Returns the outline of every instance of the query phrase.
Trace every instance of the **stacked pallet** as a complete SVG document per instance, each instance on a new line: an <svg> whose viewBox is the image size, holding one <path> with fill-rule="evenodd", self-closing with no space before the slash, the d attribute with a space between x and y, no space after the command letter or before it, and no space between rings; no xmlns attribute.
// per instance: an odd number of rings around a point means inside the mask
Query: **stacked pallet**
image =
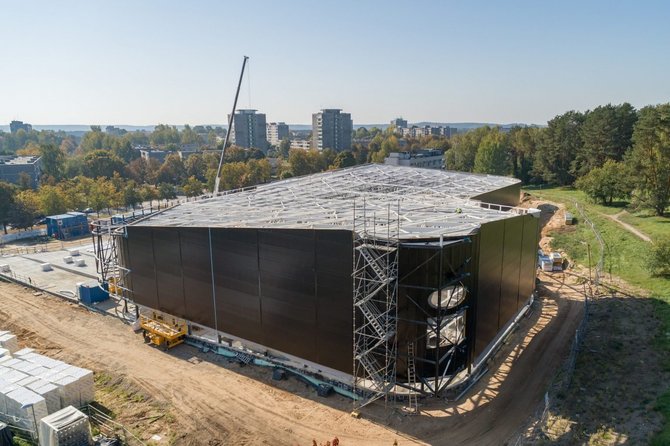
<svg viewBox="0 0 670 446"><path fill-rule="evenodd" d="M7 331L0 331L0 347L9 351L9 353L15 353L18 349L18 341L15 335Z"/></svg>
<svg viewBox="0 0 670 446"><path fill-rule="evenodd" d="M36 430L36 424L42 417L56 412L67 406L80 407L94 400L94 389L93 372L37 353L30 349L15 350L14 356L6 355L0 357L0 419L30 430Z"/></svg>
<svg viewBox="0 0 670 446"><path fill-rule="evenodd" d="M73 407L69 406L60 411L43 418L40 423L39 438L40 442L40 446L76 446L92 444L92 441L89 422L87 416Z"/></svg>
<svg viewBox="0 0 670 446"><path fill-rule="evenodd" d="M30 390L15 384L9 382L0 377L0 418L4 421L22 428L30 430L34 430L37 421L48 414L45 400Z"/></svg>

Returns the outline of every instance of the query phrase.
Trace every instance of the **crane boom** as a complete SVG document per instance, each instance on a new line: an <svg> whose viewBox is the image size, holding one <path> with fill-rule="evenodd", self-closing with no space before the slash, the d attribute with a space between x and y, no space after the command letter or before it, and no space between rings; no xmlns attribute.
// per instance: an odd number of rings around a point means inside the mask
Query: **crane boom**
<svg viewBox="0 0 670 446"><path fill-rule="evenodd" d="M228 123L228 127L223 146L221 156L219 163L213 192L214 196L216 196L219 194L219 190L221 175L221 170L225 152L226 146L227 146L232 128L234 116L241 86L244 72L247 61L249 58L248 56L244 56L242 67L236 92L233 106L232 111L229 117Z"/></svg>

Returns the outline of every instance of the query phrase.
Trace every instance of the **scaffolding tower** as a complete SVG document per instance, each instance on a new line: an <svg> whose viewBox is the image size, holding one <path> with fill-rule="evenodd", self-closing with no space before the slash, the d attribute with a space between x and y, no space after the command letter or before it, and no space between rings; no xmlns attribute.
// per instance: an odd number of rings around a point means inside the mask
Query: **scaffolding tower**
<svg viewBox="0 0 670 446"><path fill-rule="evenodd" d="M129 302L132 302L132 291L128 284L128 277L130 270L122 266L119 261L119 246L126 234L126 222L114 224L111 220L98 220L92 223L92 235L94 250L94 254L96 261L96 271L102 283L107 283L110 297L111 298L123 303L123 310L124 314L133 314L137 317L137 307L133 305L134 309L129 307Z"/></svg>
<svg viewBox="0 0 670 446"><path fill-rule="evenodd" d="M398 209L392 209L388 203L386 212L379 216L378 209L370 213L364 200L360 208L354 203L353 285L353 387L358 397L354 402L354 412L382 397L387 404L396 383L398 262L400 223Z"/></svg>

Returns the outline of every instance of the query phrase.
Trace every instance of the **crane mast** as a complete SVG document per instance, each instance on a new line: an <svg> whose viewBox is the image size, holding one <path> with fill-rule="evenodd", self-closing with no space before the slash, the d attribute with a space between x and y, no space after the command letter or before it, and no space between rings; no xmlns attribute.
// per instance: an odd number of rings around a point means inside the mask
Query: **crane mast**
<svg viewBox="0 0 670 446"><path fill-rule="evenodd" d="M242 67L240 75L236 92L233 106L232 111L229 117L228 123L228 127L224 142L220 159L217 171L213 193L215 197L219 194L219 190L221 175L221 170L225 152L226 147L228 143L231 132L238 99L242 82L244 72L247 61L249 58L248 56L244 56Z"/></svg>

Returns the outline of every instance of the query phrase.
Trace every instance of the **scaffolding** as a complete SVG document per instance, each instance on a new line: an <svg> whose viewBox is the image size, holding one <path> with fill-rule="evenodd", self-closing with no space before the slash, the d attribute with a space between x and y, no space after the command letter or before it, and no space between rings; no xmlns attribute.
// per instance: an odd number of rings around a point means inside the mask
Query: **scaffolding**
<svg viewBox="0 0 670 446"><path fill-rule="evenodd" d="M123 312L127 314L132 313L128 303L132 301L132 291L129 285L128 280L130 270L122 266L119 260L119 244L123 243L123 239L126 235L126 222L116 224L109 220L98 220L92 223L92 229L91 233L93 241L94 250L94 254L96 261L96 271L102 283L107 283L110 297L118 301L123 302ZM134 312L137 317L138 308L135 305Z"/></svg>
<svg viewBox="0 0 670 446"><path fill-rule="evenodd" d="M392 210L390 203L386 208L386 212L379 215L377 209L369 213L364 200L361 208L354 204L353 283L353 386L358 397L354 403L354 412L382 397L387 404L396 383L397 331L398 255L400 224L397 208Z"/></svg>
<svg viewBox="0 0 670 446"><path fill-rule="evenodd" d="M407 363L407 381L397 383L409 392L410 409L416 410L413 401L414 395L439 396L452 382L461 370L452 370L451 365L456 355L465 351L465 343L468 331L472 329L470 322L473 315L466 314L470 309L470 291L465 284L470 276L470 271L472 240L468 237L448 240L441 237L437 241L418 243L407 242L400 244L403 250L421 249L427 252L425 261L417 267L434 267L438 272L435 283L415 283L411 278L413 271L406 272L398 281L398 291L419 313L419 319L410 320L399 318L400 322L416 326L418 335L407 346L405 350L398 353L398 357ZM410 290L419 290L430 293L432 311L427 312L421 304L410 297ZM465 253L456 264L444 252L451 249L464 249ZM431 374L424 373L420 376L416 376L416 361L420 362L423 370L432 370ZM417 356L422 351L426 352Z"/></svg>

